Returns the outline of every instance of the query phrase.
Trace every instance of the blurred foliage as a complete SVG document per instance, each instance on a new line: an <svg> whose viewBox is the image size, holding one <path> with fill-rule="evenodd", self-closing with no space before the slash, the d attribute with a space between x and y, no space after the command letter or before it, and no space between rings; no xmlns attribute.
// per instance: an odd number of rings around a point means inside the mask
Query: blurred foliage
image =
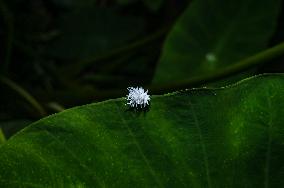
<svg viewBox="0 0 284 188"><path fill-rule="evenodd" d="M52 42L47 48L47 55L50 55L54 57L65 59L88 59L99 55L110 50L117 48L136 38L143 33L144 28L144 24L143 20L132 17L127 17L114 14L114 11L103 8L85 8L83 11L73 12L64 16L63 18L59 19L58 24L59 29L58 38ZM81 26L79 27L73 27L75 26Z"/></svg>
<svg viewBox="0 0 284 188"><path fill-rule="evenodd" d="M200 75L210 73L222 68L227 67L266 48L269 41L276 28L276 23L279 12L280 0L241 0L237 1L215 0L203 1L202 0L193 2L176 23L169 34L165 43L159 65L154 79L154 83L169 82L176 79L181 80ZM166 73L171 72L171 74Z"/></svg>
<svg viewBox="0 0 284 188"><path fill-rule="evenodd" d="M1 94L0 109L0 120L5 136L9 137L22 128L29 122L73 106L122 96L126 94L126 87L140 85L152 87L151 94L192 86L200 86L204 83L211 84L229 77L237 78L236 74L247 74L248 69L240 68L225 74L220 73L225 66L231 67L235 62L246 58L265 49L281 43L284 39L283 24L283 9L278 0L245 1L203 0L179 0L84 0L0 0L0 68L1 72L0 87ZM267 72L284 72L283 60L279 51L275 57L269 54L263 58L254 58L252 62L260 62L265 64L255 63L252 74ZM207 53L225 37L218 32L225 26L230 24L234 26L228 36L227 41L218 52L218 59L223 59L215 69L208 72L206 65L200 65L200 57L213 58ZM153 78L157 79L158 74L173 76L162 85L151 85ZM180 82L180 78L193 78L188 86ZM192 37L201 44L198 48L189 42ZM236 20L231 19L232 15L241 13L241 18ZM206 67L202 71L191 69L192 66ZM173 52L177 52L178 58L170 57ZM165 70L165 61L172 65ZM181 28L185 28L181 34L176 32ZM205 37L202 32L208 32L209 38ZM211 77L203 77L209 73L213 73ZM198 79L194 81L194 75L199 75ZM247 11L243 12L241 7L246 7ZM225 79L222 84L229 84Z"/></svg>

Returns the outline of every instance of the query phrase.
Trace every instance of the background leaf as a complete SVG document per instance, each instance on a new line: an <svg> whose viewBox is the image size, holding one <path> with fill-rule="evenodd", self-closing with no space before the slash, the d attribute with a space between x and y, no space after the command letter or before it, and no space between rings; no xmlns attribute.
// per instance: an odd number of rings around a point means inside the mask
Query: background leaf
<svg viewBox="0 0 284 188"><path fill-rule="evenodd" d="M162 96L153 96L149 111L140 113L128 110L124 99L118 99L71 109L36 122L13 137L0 148L0 187L7 187L134 187L236 187L283 187L284 183L284 139L283 116L284 110L282 106L284 87L284 75L265 75L246 80L232 86L220 89L197 89L174 93Z"/></svg>
<svg viewBox="0 0 284 188"><path fill-rule="evenodd" d="M132 17L121 16L113 10L101 8L90 7L82 9L78 11L74 11L68 14L66 14L59 20L60 32L60 36L49 45L48 50L48 54L58 57L68 59L87 59L92 58L115 48L123 46L136 37L143 33L144 25L143 19Z"/></svg>
<svg viewBox="0 0 284 188"><path fill-rule="evenodd" d="M281 1L277 0L245 0L237 1L215 0L203 1L205 0L194 0L177 22L170 33L165 42L162 55L153 80L154 83L162 83L185 79L191 77L193 77L208 73L230 65L263 49L267 46L269 40L274 31Z"/></svg>

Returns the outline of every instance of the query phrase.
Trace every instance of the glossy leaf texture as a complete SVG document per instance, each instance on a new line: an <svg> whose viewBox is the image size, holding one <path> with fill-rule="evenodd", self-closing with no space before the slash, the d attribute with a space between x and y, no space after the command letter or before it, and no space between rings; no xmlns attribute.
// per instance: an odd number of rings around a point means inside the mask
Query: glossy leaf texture
<svg viewBox="0 0 284 188"><path fill-rule="evenodd" d="M212 188L229 187L257 187L276 188L284 186L284 129L283 124L284 78L283 74L259 76L245 80L229 87L217 89L194 89L158 96L152 96L151 107L144 111L131 110L126 106L124 98L73 108L46 118L34 123L13 137L0 147L0 187L189 187L193 188L206 187Z"/></svg>
<svg viewBox="0 0 284 188"><path fill-rule="evenodd" d="M238 1L214 0L194 0L185 11L173 27L165 42L162 53L153 82L154 83L164 83L171 82L208 74L226 67L255 53L264 49L267 45L269 40L274 32L281 2L280 0L242 0Z"/></svg>

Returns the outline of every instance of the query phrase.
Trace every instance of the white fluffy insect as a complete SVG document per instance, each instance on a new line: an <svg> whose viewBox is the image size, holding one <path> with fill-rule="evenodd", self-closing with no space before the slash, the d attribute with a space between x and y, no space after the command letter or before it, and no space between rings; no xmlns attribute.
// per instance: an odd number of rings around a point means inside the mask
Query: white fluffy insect
<svg viewBox="0 0 284 188"><path fill-rule="evenodd" d="M150 95L148 95L148 90L145 91L142 87L129 87L127 88L129 92L130 93L126 96L127 101L127 105L134 108L144 108L149 105L150 99Z"/></svg>

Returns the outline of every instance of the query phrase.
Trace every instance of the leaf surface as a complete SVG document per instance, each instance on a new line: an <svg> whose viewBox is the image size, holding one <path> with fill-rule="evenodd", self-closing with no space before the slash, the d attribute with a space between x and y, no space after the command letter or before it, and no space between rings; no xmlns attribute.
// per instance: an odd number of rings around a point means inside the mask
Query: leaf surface
<svg viewBox="0 0 284 188"><path fill-rule="evenodd" d="M284 186L284 109L282 105L284 100L284 74L264 75L248 79L231 86L219 89L195 89L158 96L152 96L150 110L143 112L137 112L128 109L123 98L73 108L38 121L14 136L0 147L0 187L190 187L194 188L205 187L213 188L228 187L271 187L275 188Z"/></svg>

